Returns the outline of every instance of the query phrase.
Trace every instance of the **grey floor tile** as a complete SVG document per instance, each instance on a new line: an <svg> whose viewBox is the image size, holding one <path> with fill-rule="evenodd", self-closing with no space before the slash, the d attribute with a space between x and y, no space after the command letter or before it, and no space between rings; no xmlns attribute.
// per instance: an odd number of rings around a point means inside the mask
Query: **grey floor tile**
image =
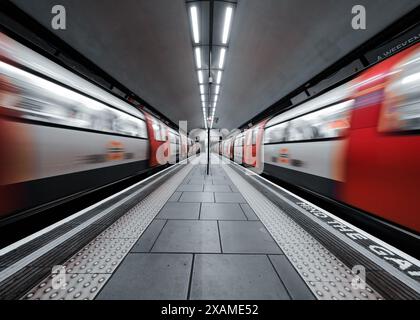
<svg viewBox="0 0 420 320"><path fill-rule="evenodd" d="M203 174L199 172L196 172L191 175L189 176L192 178L202 178L203 176Z"/></svg>
<svg viewBox="0 0 420 320"><path fill-rule="evenodd" d="M183 193L180 199L178 200L181 202L214 202L214 194L211 192L183 192Z"/></svg>
<svg viewBox="0 0 420 320"><path fill-rule="evenodd" d="M166 203L157 216L157 219L198 219L200 211L200 203L176 202Z"/></svg>
<svg viewBox="0 0 420 320"><path fill-rule="evenodd" d="M208 253L217 253L221 252L220 247L219 237L217 223L216 221L173 220L169 220L162 231L153 248L152 249L153 252L185 252Z"/></svg>
<svg viewBox="0 0 420 320"><path fill-rule="evenodd" d="M130 251L134 252L149 252L165 224L167 220L153 220L149 225L140 238Z"/></svg>
<svg viewBox="0 0 420 320"><path fill-rule="evenodd" d="M200 254L195 256L192 279L190 299L231 299L235 300L252 299L290 299L286 290L279 279L266 255L222 255L214 254L210 255Z"/></svg>
<svg viewBox="0 0 420 320"><path fill-rule="evenodd" d="M174 192L170 198L169 197L168 202L177 202L181 196L182 192Z"/></svg>
<svg viewBox="0 0 420 320"><path fill-rule="evenodd" d="M253 253L276 254L281 254L282 252L276 243L261 222L257 221L219 221L220 234L222 245L222 249L224 253Z"/></svg>
<svg viewBox="0 0 420 320"><path fill-rule="evenodd" d="M233 192L239 192L239 189L232 183L230 186Z"/></svg>
<svg viewBox="0 0 420 320"><path fill-rule="evenodd" d="M239 204L231 203L203 203L201 208L200 219L205 220L246 220L246 217L243 212Z"/></svg>
<svg viewBox="0 0 420 320"><path fill-rule="evenodd" d="M190 179L188 182L189 185L202 185L206 182L205 181L204 179L198 179L192 178L194 179Z"/></svg>
<svg viewBox="0 0 420 320"><path fill-rule="evenodd" d="M217 193L216 191L215 196L215 198L216 202L227 203L246 203L246 201L243 196L239 193Z"/></svg>
<svg viewBox="0 0 420 320"><path fill-rule="evenodd" d="M311 291L295 269L284 255L270 255L269 257L273 264L278 274L282 280L292 298L292 299L303 300L314 300L315 298Z"/></svg>
<svg viewBox="0 0 420 320"><path fill-rule="evenodd" d="M240 205L244 212L248 220L251 220L258 221L259 219L251 207L247 204L245 204L241 203Z"/></svg>
<svg viewBox="0 0 420 320"><path fill-rule="evenodd" d="M215 192L232 192L232 191L229 185L205 185L204 187L204 191Z"/></svg>
<svg viewBox="0 0 420 320"><path fill-rule="evenodd" d="M134 253L128 255L112 277L99 294L97 299L106 300L119 300L123 299L132 300L148 299L153 300L180 299L187 299L188 287L192 261L192 254L142 254Z"/></svg>
<svg viewBox="0 0 420 320"><path fill-rule="evenodd" d="M213 179L213 184L216 185L230 185L232 182L228 179Z"/></svg>
<svg viewBox="0 0 420 320"><path fill-rule="evenodd" d="M181 184L177 189L177 191L186 192L202 192L203 190L203 185L199 184Z"/></svg>

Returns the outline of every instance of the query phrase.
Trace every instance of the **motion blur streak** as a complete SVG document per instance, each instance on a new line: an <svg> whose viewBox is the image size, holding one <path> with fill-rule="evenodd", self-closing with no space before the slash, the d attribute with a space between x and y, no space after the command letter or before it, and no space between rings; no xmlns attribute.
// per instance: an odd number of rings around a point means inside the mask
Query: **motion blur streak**
<svg viewBox="0 0 420 320"><path fill-rule="evenodd" d="M266 119L241 133L234 133L214 147L215 151L236 162L253 168L259 173L263 173L362 210L393 224L418 233L420 232L420 202L418 190L420 173L420 44L416 44L366 70L352 80L274 117Z"/></svg>
<svg viewBox="0 0 420 320"><path fill-rule="evenodd" d="M138 109L67 70L3 34L0 34L0 143L2 150L0 161L0 219L8 216L106 185L168 163L174 163L198 152L198 147L185 134L177 132L152 115Z"/></svg>

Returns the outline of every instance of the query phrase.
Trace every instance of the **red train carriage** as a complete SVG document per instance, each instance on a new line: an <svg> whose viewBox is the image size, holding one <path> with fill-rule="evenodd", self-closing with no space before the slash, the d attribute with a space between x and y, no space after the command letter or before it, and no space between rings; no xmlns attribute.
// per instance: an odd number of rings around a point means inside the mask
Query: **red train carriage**
<svg viewBox="0 0 420 320"><path fill-rule="evenodd" d="M262 151L264 131L265 124L267 123L267 120L263 120L254 126L249 129L244 131L243 156L243 163L246 165L251 166L260 171L264 162L264 158L263 157L264 153Z"/></svg>
<svg viewBox="0 0 420 320"><path fill-rule="evenodd" d="M418 188L420 179L420 43L373 66L349 82L324 93L268 120L263 121L243 132L243 164L262 170L267 174L292 184L341 202L415 233L420 233L420 204ZM223 156L233 159L230 151L231 137L223 142ZM237 146L241 142L236 138L235 151L237 158L241 153Z"/></svg>
<svg viewBox="0 0 420 320"><path fill-rule="evenodd" d="M148 134L150 142L149 165L152 167L165 164L169 161L170 154L169 135L169 131L167 126L163 123L157 119L146 113L145 112L146 117Z"/></svg>
<svg viewBox="0 0 420 320"><path fill-rule="evenodd" d="M390 221L420 233L419 187L420 180L420 45L416 45L382 62L371 68L355 80L359 85L354 95L355 102L351 116L351 124L347 134L348 144L345 157L345 181L339 195L341 200Z"/></svg>
<svg viewBox="0 0 420 320"><path fill-rule="evenodd" d="M157 166L175 162L187 155L187 136L179 134L151 115L135 108L131 105L74 74L4 35L0 34L0 142L2 149L0 164L0 219L30 211L34 209L71 199L84 193L138 174Z"/></svg>

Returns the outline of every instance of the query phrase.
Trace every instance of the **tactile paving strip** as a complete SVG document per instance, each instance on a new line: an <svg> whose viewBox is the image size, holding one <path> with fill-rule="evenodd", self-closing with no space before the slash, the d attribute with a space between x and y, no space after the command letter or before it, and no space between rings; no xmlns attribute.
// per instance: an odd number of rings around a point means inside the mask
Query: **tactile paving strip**
<svg viewBox="0 0 420 320"><path fill-rule="evenodd" d="M222 165L225 171L278 244L302 278L317 298L321 300L382 300L382 296L366 284L364 289L352 287L352 281L355 276L351 270L307 232L302 228L285 213L244 179L237 173L227 165Z"/></svg>
<svg viewBox="0 0 420 320"><path fill-rule="evenodd" d="M118 266L148 226L159 212L191 170L193 166L188 164L171 178L135 206L87 245L63 264L65 271L64 279L65 284L62 288L54 289L53 282L57 274L52 274L45 279L22 297L22 299L39 300L93 300Z"/></svg>

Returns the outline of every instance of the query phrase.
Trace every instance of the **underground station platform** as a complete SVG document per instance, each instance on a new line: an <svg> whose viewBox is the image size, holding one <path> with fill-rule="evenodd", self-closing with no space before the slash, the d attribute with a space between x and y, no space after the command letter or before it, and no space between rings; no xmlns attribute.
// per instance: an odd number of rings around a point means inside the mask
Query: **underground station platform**
<svg viewBox="0 0 420 320"><path fill-rule="evenodd" d="M338 0L59 0L0 0L0 309L9 304L15 313L45 306L59 307L57 313L48 310L42 314L82 316L80 306L88 306L107 313L107 307L123 314L117 304L134 304L136 317L149 310L157 318L262 317L272 311L278 317L289 315L284 308L289 307L296 318L301 311L312 314L318 307L324 315L362 317L359 300L378 301L370 304L376 312L386 305L400 317L409 314L405 306L394 307L394 300L417 304L420 299L420 0Z"/></svg>
<svg viewBox="0 0 420 320"><path fill-rule="evenodd" d="M344 221L244 168L213 154L207 175L206 155L204 154L169 168L100 202L0 251L0 295L2 299L41 299L45 300L102 299L135 299L204 300L219 299L236 300L343 299L347 300L418 299L420 291L417 279L420 269L418 261Z"/></svg>

